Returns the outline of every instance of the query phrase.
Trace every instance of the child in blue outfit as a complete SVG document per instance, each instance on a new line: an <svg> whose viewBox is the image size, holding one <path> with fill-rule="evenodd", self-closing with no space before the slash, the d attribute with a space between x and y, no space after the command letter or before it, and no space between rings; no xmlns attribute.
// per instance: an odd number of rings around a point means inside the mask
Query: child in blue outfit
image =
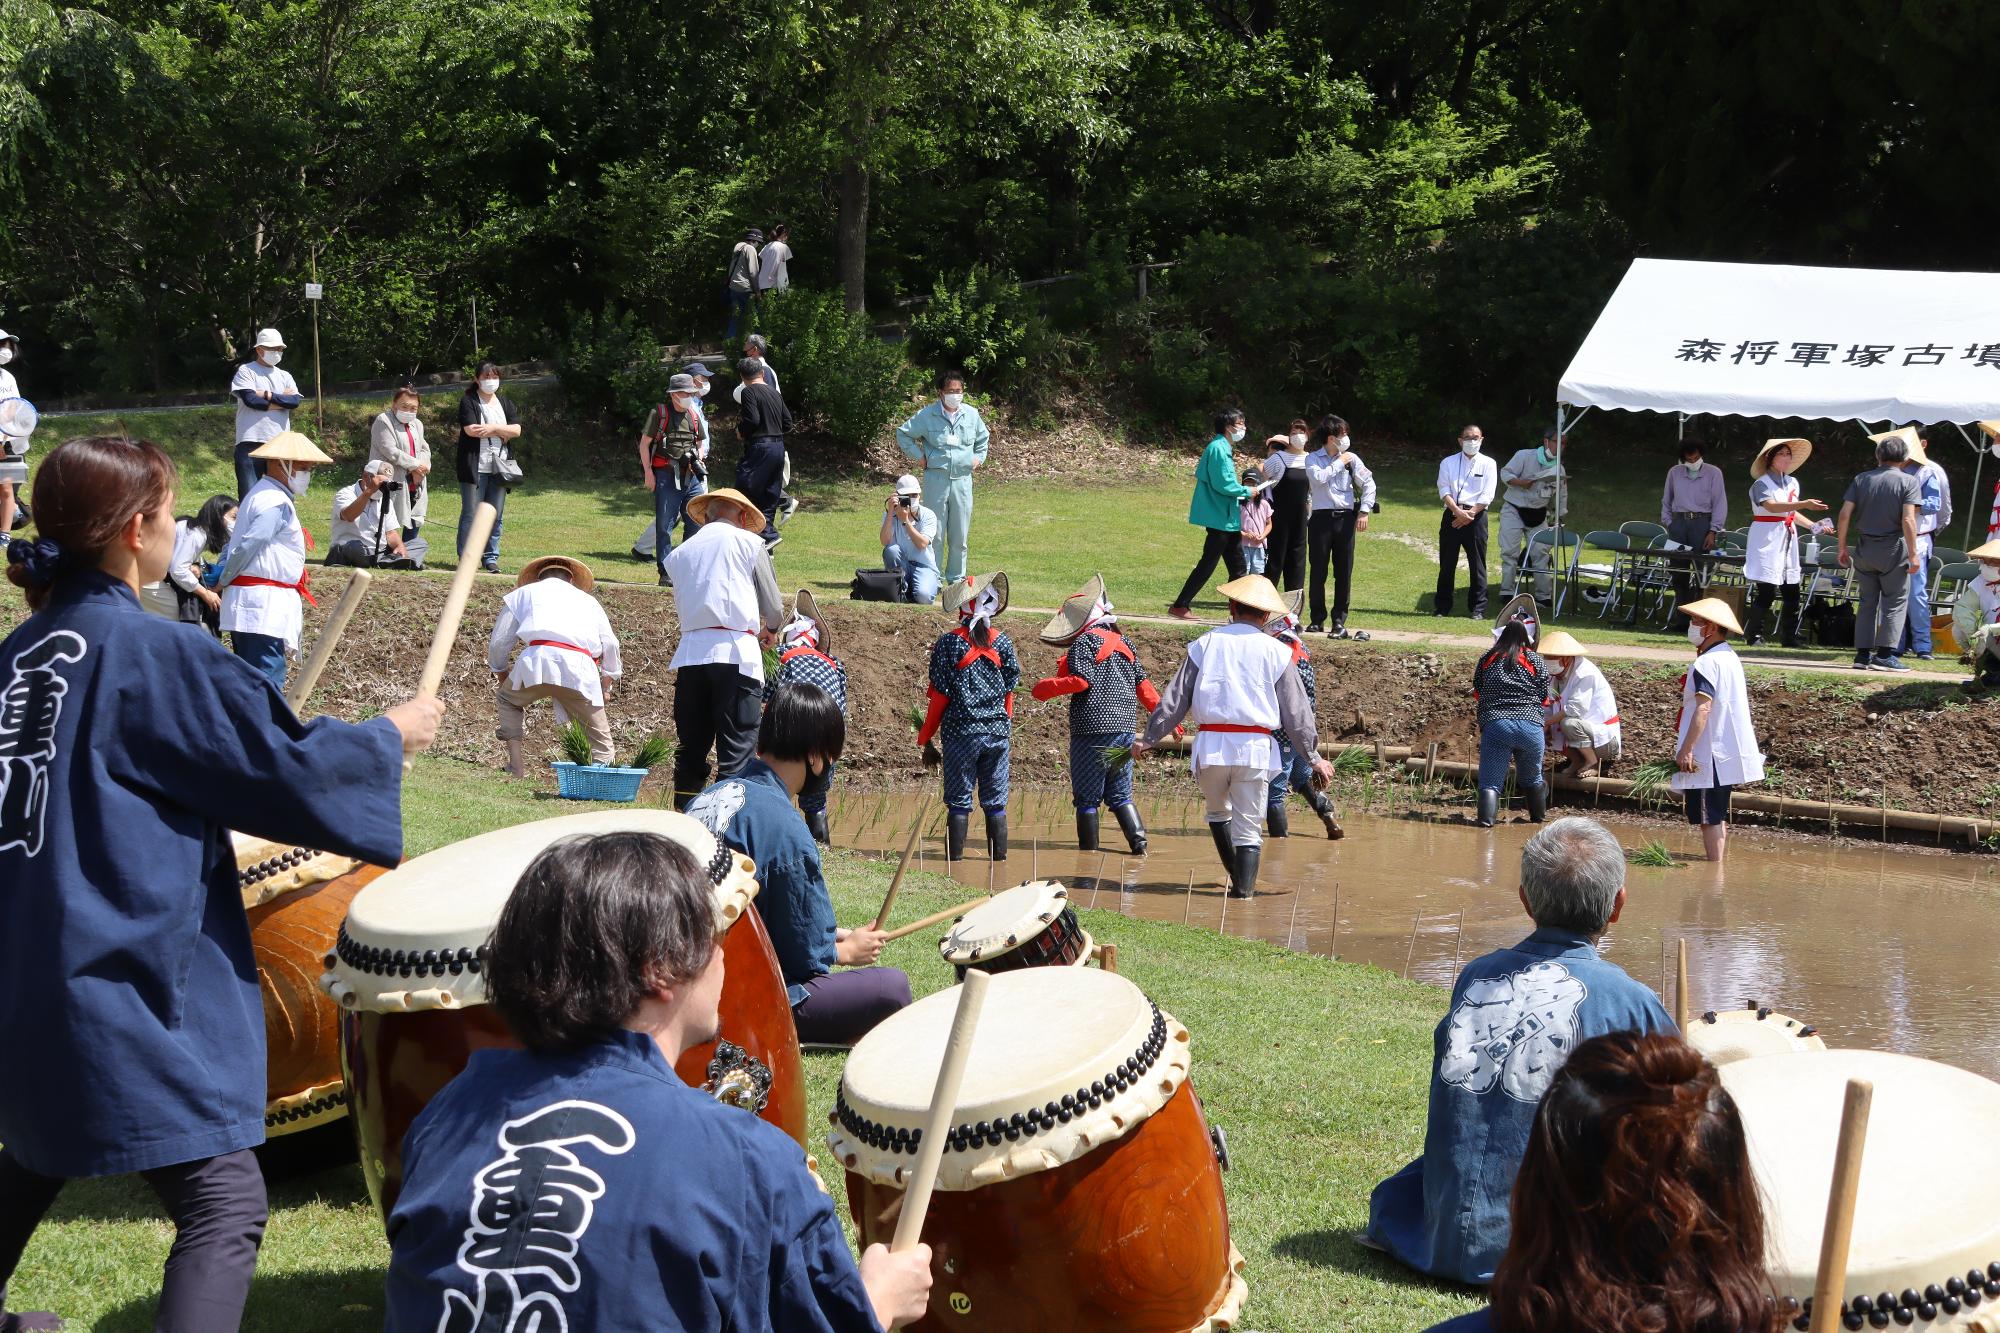
<svg viewBox="0 0 2000 1333"><path fill-rule="evenodd" d="M1006 609L1009 586L1004 572L986 576L967 575L945 591L943 609L958 616L961 625L935 642L928 667L928 709L917 743L926 747L934 736L941 740L948 860L962 859L976 783L981 808L985 811L990 856L995 862L1007 859L1007 804L1012 706L1021 671L1009 637L992 627L991 620Z"/></svg>
<svg viewBox="0 0 2000 1333"><path fill-rule="evenodd" d="M779 631L778 668L765 683L763 699L767 706L779 685L787 683L811 684L823 690L835 700L844 716L848 713L847 678L843 664L829 654L830 633L809 590L799 589L791 618ZM797 801L814 839L824 846L830 843L826 811L835 765L829 763L821 773L810 778Z"/></svg>
<svg viewBox="0 0 2000 1333"><path fill-rule="evenodd" d="M1130 760L1114 769L1107 768L1103 756L1107 749L1131 748L1139 708L1151 712L1161 698L1132 647L1121 634L1100 573L1063 604L1041 632L1042 642L1066 650L1053 675L1036 683L1032 692L1037 700L1069 698L1070 771L1080 851L1099 849L1100 806L1110 806L1134 856L1146 852L1147 834L1132 798L1132 776Z"/></svg>

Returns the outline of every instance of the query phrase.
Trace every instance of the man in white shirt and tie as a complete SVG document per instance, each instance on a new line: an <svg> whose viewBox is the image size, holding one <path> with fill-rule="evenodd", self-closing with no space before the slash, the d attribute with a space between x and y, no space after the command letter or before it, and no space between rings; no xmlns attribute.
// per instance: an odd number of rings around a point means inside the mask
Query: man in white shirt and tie
<svg viewBox="0 0 2000 1333"><path fill-rule="evenodd" d="M613 763L613 748L605 704L611 680L621 675L619 642L594 592L594 575L580 560L549 555L530 561L519 574L516 589L505 597L488 646L489 667L495 674L499 717L497 734L507 747L509 773L524 778L523 743L526 706L541 698L551 700L559 727L572 719L581 723L590 741L590 762L599 766ZM508 656L518 646L520 651L509 671Z"/></svg>
<svg viewBox="0 0 2000 1333"><path fill-rule="evenodd" d="M1439 533L1440 567L1434 596L1434 615L1449 616L1453 609L1456 568L1462 552L1467 562L1469 612L1474 619L1484 619L1487 609L1487 583L1488 511L1498 486L1498 472L1493 460L1482 456L1483 430L1477 425L1466 425L1459 434L1459 450L1441 462L1436 483L1443 508Z"/></svg>

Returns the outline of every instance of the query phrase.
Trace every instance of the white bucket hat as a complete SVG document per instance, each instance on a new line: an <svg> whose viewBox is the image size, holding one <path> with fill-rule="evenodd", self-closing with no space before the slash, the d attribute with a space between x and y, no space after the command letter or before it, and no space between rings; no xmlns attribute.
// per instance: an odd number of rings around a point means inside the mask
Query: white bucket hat
<svg viewBox="0 0 2000 1333"><path fill-rule="evenodd" d="M280 333L274 328L267 327L259 330L255 338L253 346L257 348L273 348L283 350L286 345Z"/></svg>

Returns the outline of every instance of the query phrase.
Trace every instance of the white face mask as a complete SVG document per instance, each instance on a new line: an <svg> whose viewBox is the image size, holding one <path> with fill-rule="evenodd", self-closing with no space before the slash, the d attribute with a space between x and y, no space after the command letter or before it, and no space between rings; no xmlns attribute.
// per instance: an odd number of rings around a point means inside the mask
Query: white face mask
<svg viewBox="0 0 2000 1333"><path fill-rule="evenodd" d="M1307 435L1302 432L1292 432L1289 437L1290 444L1293 449L1303 449L1307 441Z"/></svg>
<svg viewBox="0 0 2000 1333"><path fill-rule="evenodd" d="M401 424L408 425L415 421L417 414L414 410L397 410L394 414L396 421Z"/></svg>
<svg viewBox="0 0 2000 1333"><path fill-rule="evenodd" d="M478 381L478 389L482 394L491 395L497 392L500 382L497 378L485 378Z"/></svg>
<svg viewBox="0 0 2000 1333"><path fill-rule="evenodd" d="M1689 476L1698 476L1703 465L1703 461L1698 459L1683 464Z"/></svg>
<svg viewBox="0 0 2000 1333"><path fill-rule="evenodd" d="M941 402L945 410L954 412L959 409L963 401L963 393L948 392L941 395Z"/></svg>
<svg viewBox="0 0 2000 1333"><path fill-rule="evenodd" d="M695 396L699 398L705 398L710 393L710 385L706 382L700 382L696 390Z"/></svg>
<svg viewBox="0 0 2000 1333"><path fill-rule="evenodd" d="M10 347L0 346L0 365L4 365L10 363L13 358L13 349Z"/></svg>
<svg viewBox="0 0 2000 1333"><path fill-rule="evenodd" d="M283 358L283 351L276 349L264 349L259 352L260 358L266 366L275 367L280 364Z"/></svg>
<svg viewBox="0 0 2000 1333"><path fill-rule="evenodd" d="M1459 443L1462 452L1468 456L1476 456L1480 451L1484 440L1477 438L1471 439L1461 439Z"/></svg>
<svg viewBox="0 0 2000 1333"><path fill-rule="evenodd" d="M223 523L226 535L233 535L236 524L236 520L234 516L229 516L224 518Z"/></svg>
<svg viewBox="0 0 2000 1333"><path fill-rule="evenodd" d="M1701 648L1706 636L1706 630L1698 623L1690 622L1687 631L1687 636L1691 644L1697 648Z"/></svg>
<svg viewBox="0 0 2000 1333"><path fill-rule="evenodd" d="M308 470L303 472L295 471L288 471L288 485L291 492L296 496L303 496L310 487L312 473Z"/></svg>
<svg viewBox="0 0 2000 1333"><path fill-rule="evenodd" d="M1229 429L1226 433L1226 437L1230 443L1240 443L1245 437L1246 429L1240 425Z"/></svg>
<svg viewBox="0 0 2000 1333"><path fill-rule="evenodd" d="M1342 434L1338 439L1338 448L1342 451L1346 451L1349 447L1349 438L1346 434Z"/></svg>

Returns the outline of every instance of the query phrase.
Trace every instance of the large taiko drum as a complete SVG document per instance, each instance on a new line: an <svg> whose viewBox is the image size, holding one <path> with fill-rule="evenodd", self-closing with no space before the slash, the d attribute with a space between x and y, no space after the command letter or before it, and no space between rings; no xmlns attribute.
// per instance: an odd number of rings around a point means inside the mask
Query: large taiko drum
<svg viewBox="0 0 2000 1333"><path fill-rule="evenodd" d="M689 1049L676 1064L682 1079L755 1112L805 1145L805 1078L787 992L768 933L752 905L757 889L752 862L718 842L702 824L676 811L634 810L599 812L535 821L467 839L415 858L371 884L355 897L319 983L342 1007L340 1043L362 1168L371 1195L385 1219L401 1188L401 1142L416 1115L480 1048L518 1045L486 998L482 976L485 944L516 881L538 853L563 837L632 831L654 833L681 843L707 868L725 960L719 1041Z"/></svg>
<svg viewBox="0 0 2000 1333"><path fill-rule="evenodd" d="M1067 888L1053 881L1032 881L1001 892L960 916L940 944L941 957L955 967L961 981L968 967L992 973L1037 966L1086 966L1095 944L1069 904Z"/></svg>
<svg viewBox="0 0 2000 1333"><path fill-rule="evenodd" d="M1766 1208L1767 1260L1772 1289L1794 1328L1810 1326L1804 1307L1815 1286L1847 1081L1858 1077L1873 1085L1842 1303L1841 1327L2000 1332L2000 1170L1992 1147L2000 1141L2000 1084L1949 1065L1879 1051L1833 1050L1766 1055L1722 1065L1719 1076L1741 1112L1754 1176Z"/></svg>
<svg viewBox="0 0 2000 1333"><path fill-rule="evenodd" d="M1737 1061L1765 1055L1827 1050L1815 1027L1751 1000L1745 1010L1709 1011L1690 1021L1683 1037L1717 1067Z"/></svg>
<svg viewBox="0 0 2000 1333"><path fill-rule="evenodd" d="M349 905L360 890L385 870L351 858L300 846L272 842L232 833L240 889L249 920L265 1015L267 1054L266 1137L276 1138L330 1123L347 1115L339 1048L340 1009L317 986L325 953L332 948Z"/></svg>
<svg viewBox="0 0 2000 1333"><path fill-rule="evenodd" d="M930 1315L912 1327L935 1332L1186 1333L1231 1328L1248 1293L1227 1224L1219 1137L1212 1135L1189 1078L1189 1034L1126 978L1084 967L1035 967L994 975L967 1062L959 1104L921 1236L934 1251ZM863 1244L891 1240L959 994L956 988L928 996L882 1022L856 1046L846 1066L827 1144L846 1172L849 1202Z"/></svg>

